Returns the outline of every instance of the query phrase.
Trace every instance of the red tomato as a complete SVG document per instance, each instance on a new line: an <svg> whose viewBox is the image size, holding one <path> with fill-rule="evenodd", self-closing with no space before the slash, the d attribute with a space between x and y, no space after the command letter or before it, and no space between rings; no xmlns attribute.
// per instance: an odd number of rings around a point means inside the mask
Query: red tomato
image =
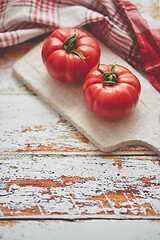
<svg viewBox="0 0 160 240"><path fill-rule="evenodd" d="M138 102L141 89L140 83L137 77L131 73L128 69L122 66L116 64L110 65L100 64L102 65L95 66L90 70L85 79L83 86L83 90L85 101L88 106L95 114L104 119L110 121L119 120L127 116L135 107Z"/></svg>
<svg viewBox="0 0 160 240"><path fill-rule="evenodd" d="M84 81L86 75L92 67L98 64L100 57L100 48L96 40L95 40L86 33L78 29L67 29L59 28L53 32L45 42L42 49L42 59L51 77L58 81L71 83Z"/></svg>

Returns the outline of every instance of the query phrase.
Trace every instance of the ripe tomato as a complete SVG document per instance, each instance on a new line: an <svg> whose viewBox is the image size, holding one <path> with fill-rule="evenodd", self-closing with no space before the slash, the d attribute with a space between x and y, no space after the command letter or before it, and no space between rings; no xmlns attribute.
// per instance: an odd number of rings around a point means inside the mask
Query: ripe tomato
<svg viewBox="0 0 160 240"><path fill-rule="evenodd" d="M95 40L86 33L78 29L67 29L59 28L53 32L45 42L42 49L42 59L44 64L45 64L49 74L51 75L51 77L58 81L71 83L84 81L86 75L92 67L98 64L100 57L100 48L96 40Z"/></svg>
<svg viewBox="0 0 160 240"><path fill-rule="evenodd" d="M141 86L138 78L134 75L126 68L117 64L109 65L102 64L93 67L86 76L83 86L83 90L85 101L88 106L95 114L104 119L110 121L119 120L127 116L134 108L138 102L139 96L141 90Z"/></svg>

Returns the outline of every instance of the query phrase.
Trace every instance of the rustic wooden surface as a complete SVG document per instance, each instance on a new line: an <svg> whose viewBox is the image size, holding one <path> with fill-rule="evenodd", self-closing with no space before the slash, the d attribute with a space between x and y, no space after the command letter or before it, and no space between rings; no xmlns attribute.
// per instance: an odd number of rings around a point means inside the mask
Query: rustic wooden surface
<svg viewBox="0 0 160 240"><path fill-rule="evenodd" d="M56 227L56 223L49 222L54 219L73 221L71 220L95 219L107 219L118 221L122 219L125 228L126 220L131 221L131 226L136 221L149 221L159 220L160 214L160 192L159 188L160 180L160 159L155 153L146 148L136 146L122 149L113 153L105 154L100 151L70 124L54 111L12 75L12 66L16 60L37 44L42 39L36 39L11 48L0 50L0 109L1 113L0 124L0 136L1 188L0 194L1 236L5 239L9 239L6 231L13 233L26 226L33 226L37 227L43 225L50 230L51 224ZM159 234L158 228L153 234ZM155 228L159 227L156 221ZM63 226L63 221L59 226ZM135 226L139 227L139 222Z"/></svg>
<svg viewBox="0 0 160 240"><path fill-rule="evenodd" d="M1 179L0 186L0 239L6 240L19 239L59 239L83 239L108 239L127 239L148 239L158 240L160 233L159 221L160 217L160 159L157 154L146 148L135 146L128 148L124 148L115 152L106 154L100 151L70 124L54 111L30 90L12 75L12 66L17 60L42 40L42 38L38 38L19 45L5 49L0 49L0 167L0 175Z"/></svg>

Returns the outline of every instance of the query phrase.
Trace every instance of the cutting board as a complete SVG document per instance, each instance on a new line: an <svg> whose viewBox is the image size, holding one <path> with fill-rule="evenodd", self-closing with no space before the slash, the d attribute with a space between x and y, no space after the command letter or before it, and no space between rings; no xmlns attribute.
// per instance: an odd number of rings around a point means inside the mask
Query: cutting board
<svg viewBox="0 0 160 240"><path fill-rule="evenodd" d="M160 156L160 95L148 81L147 79L134 69L125 61L100 42L99 43L101 50L101 58L100 63L111 64L115 62L128 68L138 77L141 83L142 91L141 89L140 101L132 113L124 119L118 121L110 122L101 119L89 110L85 103L82 90L82 84L75 84L71 85L59 82L51 78L47 72L45 67L42 62L41 55L41 51L44 41L43 41L31 50L14 64L13 71L20 80L38 95L65 119L69 121L72 125L91 141L98 149L104 152L111 152L120 148L132 145L140 145L148 148L154 151Z"/></svg>

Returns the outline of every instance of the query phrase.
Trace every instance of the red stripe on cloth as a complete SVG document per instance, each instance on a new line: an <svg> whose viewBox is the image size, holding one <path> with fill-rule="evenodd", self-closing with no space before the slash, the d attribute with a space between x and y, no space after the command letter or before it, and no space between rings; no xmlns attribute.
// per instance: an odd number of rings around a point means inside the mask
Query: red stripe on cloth
<svg viewBox="0 0 160 240"><path fill-rule="evenodd" d="M41 24L49 25L53 24L54 20L55 4L55 2L53 1L37 0L36 0L33 5L34 12L33 13L34 20L33 21L38 23Z"/></svg>
<svg viewBox="0 0 160 240"><path fill-rule="evenodd" d="M149 28L148 24L144 17L141 15L136 6L135 6L128 1L121 1L122 7L123 5L124 10L128 17L136 34L137 38L139 44L142 57L142 61L144 66L145 71L150 81L155 88L160 91L160 28L154 29L154 30ZM159 38L157 37L154 36L159 36Z"/></svg>
<svg viewBox="0 0 160 240"><path fill-rule="evenodd" d="M12 45L10 33L6 32L5 32L2 37L1 39L0 37L0 47L12 46L10 45Z"/></svg>
<svg viewBox="0 0 160 240"><path fill-rule="evenodd" d="M150 81L154 87L160 91L160 50L157 44L152 36L151 32L149 29L142 33L137 33L137 38L140 45L141 51L143 58L142 58L146 73ZM152 30L152 32L156 31L157 33L157 28L156 30ZM159 30L159 37L160 35L160 28Z"/></svg>
<svg viewBox="0 0 160 240"><path fill-rule="evenodd" d="M0 3L0 12L2 12L4 8L6 8L8 4L8 2L6 1L1 0Z"/></svg>
<svg viewBox="0 0 160 240"><path fill-rule="evenodd" d="M11 43L12 41L11 45L15 45L15 38L13 32L10 32Z"/></svg>
<svg viewBox="0 0 160 240"><path fill-rule="evenodd" d="M7 31L4 35L4 39L7 46L11 46L11 44L9 40L10 40L10 37Z"/></svg>

